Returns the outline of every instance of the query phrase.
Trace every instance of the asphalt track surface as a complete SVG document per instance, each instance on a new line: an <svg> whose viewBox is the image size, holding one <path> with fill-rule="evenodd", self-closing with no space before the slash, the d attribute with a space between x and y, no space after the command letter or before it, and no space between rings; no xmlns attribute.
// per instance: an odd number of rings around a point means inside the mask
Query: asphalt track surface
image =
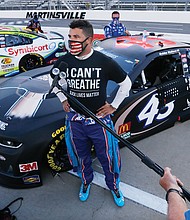
<svg viewBox="0 0 190 220"><path fill-rule="evenodd" d="M125 147L121 149L122 164L121 181L120 185L125 197L125 207L119 208L115 205L111 194L105 185L101 167L98 161L94 159L93 166L95 173L95 177L92 185L89 199L85 202L80 202L78 198L78 193L80 185L80 179L71 172L62 173L54 177L48 169L43 170L44 179L43 186L29 189L10 189L0 186L0 209L14 199L21 196L24 198L22 206L15 214L19 220L82 220L113 220L117 219L122 220L126 219L131 220L166 220L167 205L165 201L165 192L159 185L159 181L160 177L155 172L151 170L142 163L139 158ZM147 138L133 144L146 155L162 167L168 166L172 168L173 173L177 176L184 182L186 189L190 190L190 177L189 173L190 161L190 139L189 135L190 131L190 121L182 123L178 123L173 127ZM11 209L13 211L18 207L14 205ZM5 79L0 77L0 83ZM56 22L55 27L59 26ZM97 23L98 28L100 28Z"/></svg>
<svg viewBox="0 0 190 220"><path fill-rule="evenodd" d="M184 34L190 34L190 24L188 23L173 23L153 22L149 22L131 21L122 21L123 25L124 23L128 29L128 30L133 31L140 31L140 32L146 29L149 32L171 33ZM63 20L65 19L59 20L54 19L50 20L42 20L41 18L41 23L43 27L68 27L69 23L73 20ZM0 25L4 24L17 25L25 25L28 23L28 19L23 19L17 20L9 18L3 19L2 17L0 20ZM95 29L103 29L103 28L108 22L109 21L94 20L90 21Z"/></svg>

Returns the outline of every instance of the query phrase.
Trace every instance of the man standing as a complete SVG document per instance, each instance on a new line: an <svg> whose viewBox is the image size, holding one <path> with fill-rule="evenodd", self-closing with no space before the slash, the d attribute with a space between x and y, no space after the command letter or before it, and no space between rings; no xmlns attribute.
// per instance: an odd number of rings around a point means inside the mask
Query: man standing
<svg viewBox="0 0 190 220"><path fill-rule="evenodd" d="M66 70L59 69L66 72L67 92L81 103L84 105L109 127L113 128L113 123L110 116L118 107L125 97L129 96L129 91L131 87L131 81L127 75L114 60L99 52L92 49L93 37L93 27L87 20L76 20L71 22L69 33L69 43L70 52L58 59L58 60L54 65L53 69L61 66L61 62L67 63ZM82 181L79 194L79 199L85 202L88 198L93 177L93 170L91 166L92 162L91 157L91 149L93 144L97 156L102 166L105 176L105 181L113 196L115 203L119 206L124 206L124 198L119 188L119 176L121 165L118 142L113 136L91 118L90 118L76 105L68 99L56 88L53 89L63 104L63 109L67 112L66 129L65 137L69 156L74 171L78 173ZM112 80L119 84L119 89L114 100L110 104L106 102L106 88L108 80Z"/></svg>
<svg viewBox="0 0 190 220"><path fill-rule="evenodd" d="M41 30L41 25L39 19L38 21L38 16L36 12L33 17L33 19L31 19L28 23L27 27L25 28L27 28L38 33L38 31L42 33L44 33L42 29Z"/></svg>
<svg viewBox="0 0 190 220"><path fill-rule="evenodd" d="M125 26L126 25L124 25L119 21L120 15L121 14L117 11L113 11L115 12L112 12L112 22L105 26L104 29L104 34L106 38L115 37L126 35L130 35L130 33Z"/></svg>

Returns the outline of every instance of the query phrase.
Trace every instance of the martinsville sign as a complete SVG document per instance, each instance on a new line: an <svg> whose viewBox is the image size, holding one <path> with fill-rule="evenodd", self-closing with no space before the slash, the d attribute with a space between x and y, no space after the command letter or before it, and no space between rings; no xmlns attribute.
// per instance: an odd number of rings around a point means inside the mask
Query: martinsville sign
<svg viewBox="0 0 190 220"><path fill-rule="evenodd" d="M28 11L24 10L14 11L15 10L8 11L4 11L2 10L0 14L0 18L28 18L32 17L33 14L36 13L43 19L77 19L98 20L110 20L111 18L111 13L114 11L108 10L82 10L84 11L78 10L42 10ZM120 20L126 21L130 21L159 22L184 23L189 23L190 21L190 12L182 11L134 11L120 10Z"/></svg>

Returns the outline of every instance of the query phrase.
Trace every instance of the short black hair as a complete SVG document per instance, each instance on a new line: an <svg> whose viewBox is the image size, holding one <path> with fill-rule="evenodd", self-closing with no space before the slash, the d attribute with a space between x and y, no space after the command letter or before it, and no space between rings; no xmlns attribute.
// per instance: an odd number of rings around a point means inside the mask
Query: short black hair
<svg viewBox="0 0 190 220"><path fill-rule="evenodd" d="M112 14L113 17L113 14L118 14L119 15L121 14L117 11L113 11Z"/></svg>
<svg viewBox="0 0 190 220"><path fill-rule="evenodd" d="M83 30L85 36L88 37L93 37L93 35L94 33L92 24L88 21L86 20L78 19L80 20L75 20L71 22L69 26L71 29L78 28Z"/></svg>
<svg viewBox="0 0 190 220"><path fill-rule="evenodd" d="M38 19L38 17L37 13L35 14L34 14L33 18L36 19Z"/></svg>

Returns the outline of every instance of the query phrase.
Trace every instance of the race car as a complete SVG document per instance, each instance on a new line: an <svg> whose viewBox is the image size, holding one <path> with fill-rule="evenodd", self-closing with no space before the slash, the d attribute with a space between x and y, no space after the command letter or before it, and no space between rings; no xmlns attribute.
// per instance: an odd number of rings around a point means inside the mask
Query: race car
<svg viewBox="0 0 190 220"><path fill-rule="evenodd" d="M0 76L10 76L36 68L43 66L46 66L51 64L67 52L65 45L64 37L59 33L53 31L47 32L44 34L34 32L28 29L21 28L10 26L0 26Z"/></svg>
<svg viewBox="0 0 190 220"><path fill-rule="evenodd" d="M126 97L112 117L115 127L116 133L123 138L132 142L136 141L163 130L172 126L178 121L182 122L190 118L190 76L189 72L190 52L190 45L187 43L180 43L150 35L144 40L141 35L116 37L95 42L94 49L111 57L120 65L129 76L132 82L132 87L129 97ZM49 93L50 86L48 79L49 72L52 67L51 65L22 73L7 80L0 84L0 184L4 186L16 188L25 188L43 185L42 171L43 165L49 165L53 172L59 172L71 169L67 155L66 146L64 138L65 132L65 113L59 100L54 93ZM119 85L109 80L107 88L107 101L111 102L115 95Z"/></svg>
<svg viewBox="0 0 190 220"><path fill-rule="evenodd" d="M129 97L124 100L117 110L112 118L114 122L117 134L130 141L136 141L168 128L174 125L176 121L184 121L190 118L190 76L189 72L190 64L190 43L180 43L158 37L154 33L150 33L145 40L142 34L135 36L125 36L107 39L100 42L96 42L95 49L113 58L128 74L132 82L132 88ZM118 90L116 85L112 90ZM108 98L112 100L113 96Z"/></svg>

